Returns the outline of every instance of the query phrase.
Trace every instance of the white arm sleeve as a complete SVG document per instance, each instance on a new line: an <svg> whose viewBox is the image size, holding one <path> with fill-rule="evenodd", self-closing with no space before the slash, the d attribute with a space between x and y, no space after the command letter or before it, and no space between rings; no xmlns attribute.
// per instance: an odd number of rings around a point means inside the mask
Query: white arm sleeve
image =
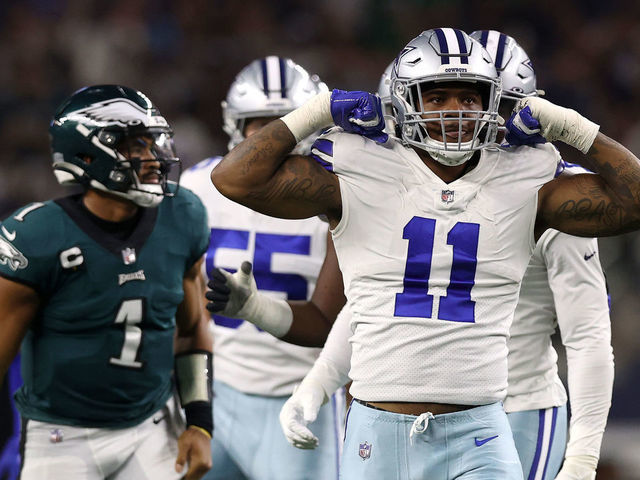
<svg viewBox="0 0 640 480"><path fill-rule="evenodd" d="M328 398L336 390L349 382L349 376L351 353L351 345L349 341L352 334L350 325L351 319L351 315L347 304L339 314L334 323L323 348L316 363L324 363L332 373L331 378L328 375L323 381L323 388Z"/></svg>
<svg viewBox="0 0 640 480"><path fill-rule="evenodd" d="M596 239L574 237L560 232L555 232L543 250L548 273L549 284L553 293L561 338L567 354L569 396L571 407L569 438L565 456L590 455L599 459L601 443L611 403L614 373L614 368L608 300L605 278L600 264L598 247Z"/></svg>

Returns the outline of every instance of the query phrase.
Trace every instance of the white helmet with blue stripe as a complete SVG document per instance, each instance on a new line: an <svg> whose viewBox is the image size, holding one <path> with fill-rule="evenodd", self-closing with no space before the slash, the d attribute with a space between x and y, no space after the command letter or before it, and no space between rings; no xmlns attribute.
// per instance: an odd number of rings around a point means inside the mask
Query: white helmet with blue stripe
<svg viewBox="0 0 640 480"><path fill-rule="evenodd" d="M222 102L223 122L223 130L231 137L228 145L229 151L244 139L244 129L247 119L263 117L280 117L297 108L317 94L328 90L327 86L315 75L311 75L303 68L290 59L277 56L268 56L264 58L255 60L245 67L235 78L229 89L226 100Z"/></svg>
<svg viewBox="0 0 640 480"><path fill-rule="evenodd" d="M425 31L408 43L395 60L391 75L391 96L397 122L404 143L426 150L433 159L447 166L459 165L470 159L476 151L494 144L498 128L498 110L501 87L499 78L490 55L479 43L460 30L451 28L440 28ZM481 93L483 106L481 111L459 110L426 111L423 104L422 93L436 83L461 82L472 85ZM450 131L452 122L458 120L458 141L448 141L444 130ZM427 124L441 126L440 141L429 136ZM463 132L473 128L469 141L463 141Z"/></svg>
<svg viewBox="0 0 640 480"><path fill-rule="evenodd" d="M502 98L516 101L526 96L534 96L538 95L536 88L536 75L531 61L525 50L510 36L495 30L482 30L471 32L470 37L480 42L492 57L496 69L502 80Z"/></svg>

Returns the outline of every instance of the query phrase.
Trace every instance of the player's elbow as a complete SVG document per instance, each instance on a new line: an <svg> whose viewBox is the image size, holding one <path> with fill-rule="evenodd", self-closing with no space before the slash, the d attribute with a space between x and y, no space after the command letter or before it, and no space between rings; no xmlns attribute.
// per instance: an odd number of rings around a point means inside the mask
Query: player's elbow
<svg viewBox="0 0 640 480"><path fill-rule="evenodd" d="M232 170L219 164L211 171L210 178L213 185L222 195L234 201L238 202L247 196L247 190L244 188L235 180L236 176L229 170Z"/></svg>

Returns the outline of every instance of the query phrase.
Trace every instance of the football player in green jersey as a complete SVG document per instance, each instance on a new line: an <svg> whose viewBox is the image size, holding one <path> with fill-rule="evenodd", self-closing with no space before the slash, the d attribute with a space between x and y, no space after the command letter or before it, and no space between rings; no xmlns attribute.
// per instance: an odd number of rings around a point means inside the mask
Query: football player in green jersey
<svg viewBox="0 0 640 480"><path fill-rule="evenodd" d="M60 106L50 126L54 173L61 184L81 184L83 192L53 201L24 206L2 222L0 237L0 381L22 343L22 375L25 383L16 394L16 403L24 421L22 436L24 454L21 478L27 480L65 479L69 480L198 479L211 467L210 444L212 430L211 399L211 338L202 298L201 261L209 240L205 209L196 195L168 180L171 167L179 164L173 145L172 130L148 98L139 91L116 85L102 85L80 89ZM173 400L173 373L186 418L186 430Z"/></svg>

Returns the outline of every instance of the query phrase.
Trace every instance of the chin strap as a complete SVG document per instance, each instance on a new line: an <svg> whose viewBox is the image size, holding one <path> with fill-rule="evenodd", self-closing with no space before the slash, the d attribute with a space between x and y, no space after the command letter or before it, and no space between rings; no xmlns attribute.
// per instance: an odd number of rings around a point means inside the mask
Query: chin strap
<svg viewBox="0 0 640 480"><path fill-rule="evenodd" d="M211 352L200 350L181 353L175 356L175 377L181 404L185 411L185 415L188 428L193 427L205 433L211 438L213 429L212 402L212 383L213 375L212 356Z"/></svg>

